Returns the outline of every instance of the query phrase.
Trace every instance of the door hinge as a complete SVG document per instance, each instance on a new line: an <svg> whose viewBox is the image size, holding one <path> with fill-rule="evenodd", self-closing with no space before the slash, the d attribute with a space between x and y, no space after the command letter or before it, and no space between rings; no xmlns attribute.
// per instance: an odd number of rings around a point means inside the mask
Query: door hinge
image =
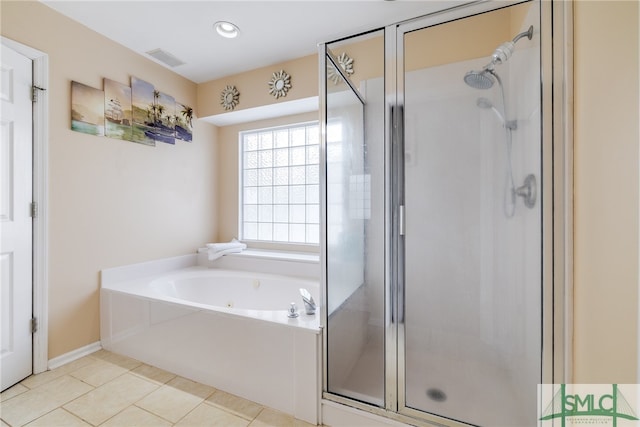
<svg viewBox="0 0 640 427"><path fill-rule="evenodd" d="M31 92L32 97L32 101L33 103L37 102L38 98L38 93L41 91L46 91L46 89L35 85L33 85L32 88L32 94Z"/></svg>
<svg viewBox="0 0 640 427"><path fill-rule="evenodd" d="M31 202L30 207L30 212L31 218L36 218L38 213L38 206L36 202Z"/></svg>
<svg viewBox="0 0 640 427"><path fill-rule="evenodd" d="M36 318L35 317L31 319L31 333L33 334L37 332L38 328L38 323Z"/></svg>
<svg viewBox="0 0 640 427"><path fill-rule="evenodd" d="M404 205L400 205L398 211L398 221L399 235L404 237L405 233L405 226L406 228L405 219L405 207Z"/></svg>

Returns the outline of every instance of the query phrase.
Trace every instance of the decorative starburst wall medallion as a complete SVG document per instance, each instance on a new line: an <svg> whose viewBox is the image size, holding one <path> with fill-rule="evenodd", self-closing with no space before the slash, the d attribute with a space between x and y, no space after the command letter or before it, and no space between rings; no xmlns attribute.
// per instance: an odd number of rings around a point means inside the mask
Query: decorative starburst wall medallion
<svg viewBox="0 0 640 427"><path fill-rule="evenodd" d="M354 60L348 56L344 51L342 54L337 57L338 63L344 72L347 76L351 76L354 72L353 66ZM331 62L329 62L327 68L327 78L335 84L338 84L341 79L341 75L337 71Z"/></svg>
<svg viewBox="0 0 640 427"><path fill-rule="evenodd" d="M274 73L269 83L269 93L277 98L286 96L288 91L291 87L291 76L287 74L283 69L278 72Z"/></svg>
<svg viewBox="0 0 640 427"><path fill-rule="evenodd" d="M228 85L221 91L220 102L225 110L233 110L239 103L239 97L240 93L235 86Z"/></svg>

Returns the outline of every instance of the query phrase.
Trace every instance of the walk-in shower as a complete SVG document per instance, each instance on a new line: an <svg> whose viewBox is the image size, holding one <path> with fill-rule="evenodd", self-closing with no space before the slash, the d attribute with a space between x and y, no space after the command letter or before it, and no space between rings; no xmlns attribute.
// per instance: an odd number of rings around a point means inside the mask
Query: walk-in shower
<svg viewBox="0 0 640 427"><path fill-rule="evenodd" d="M550 210L540 186L549 157L542 133L547 127L542 93L550 99L541 79L543 35L543 2L477 2L320 46L323 136L322 241L324 301L320 304L324 328L324 398L397 419L439 423L455 422L491 426L523 426L536 424L536 385L548 377L550 354L549 310L542 309L550 301L545 273L544 219ZM340 58L351 57L352 73L341 72Z"/></svg>

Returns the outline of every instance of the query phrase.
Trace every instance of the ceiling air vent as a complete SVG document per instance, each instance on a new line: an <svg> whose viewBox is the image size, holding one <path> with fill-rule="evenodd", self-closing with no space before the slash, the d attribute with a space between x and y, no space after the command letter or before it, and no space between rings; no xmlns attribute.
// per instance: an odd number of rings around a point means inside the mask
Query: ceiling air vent
<svg viewBox="0 0 640 427"><path fill-rule="evenodd" d="M146 53L155 59L171 67L174 67L185 64L185 63L177 58L171 54L163 50L158 48L147 52Z"/></svg>

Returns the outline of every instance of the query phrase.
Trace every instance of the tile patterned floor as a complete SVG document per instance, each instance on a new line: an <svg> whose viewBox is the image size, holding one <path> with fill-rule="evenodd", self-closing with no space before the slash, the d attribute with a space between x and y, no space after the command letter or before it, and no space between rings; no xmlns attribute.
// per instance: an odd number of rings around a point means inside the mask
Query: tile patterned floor
<svg viewBox="0 0 640 427"><path fill-rule="evenodd" d="M216 389L178 376L127 357L102 350L53 370L31 376L0 394L0 415L2 427L35 426L57 427L78 426L94 426L117 427L144 426L162 427L166 426L285 427L307 427L311 425L288 415Z"/></svg>

